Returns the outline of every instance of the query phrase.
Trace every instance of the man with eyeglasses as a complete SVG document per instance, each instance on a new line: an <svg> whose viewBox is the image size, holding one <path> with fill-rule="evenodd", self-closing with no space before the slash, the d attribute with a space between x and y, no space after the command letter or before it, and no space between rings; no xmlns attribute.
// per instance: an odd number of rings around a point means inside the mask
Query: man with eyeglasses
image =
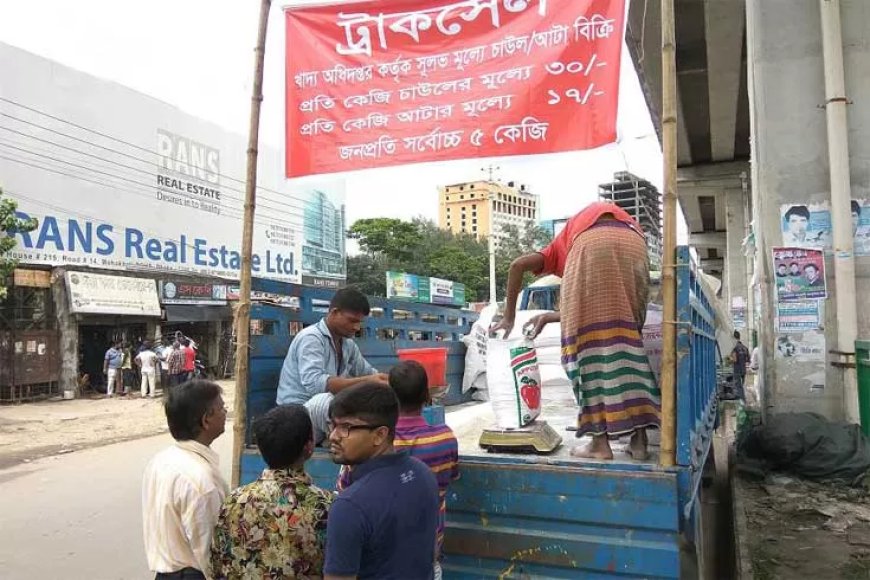
<svg viewBox="0 0 870 580"><path fill-rule="evenodd" d="M368 382L341 391L333 398L329 411L328 438L330 455L335 463L352 466L350 486L339 494L328 516L326 549L325 580L396 578L401 579L432 580L439 505L437 480L427 465L417 459L395 451L393 444L399 413L398 399L392 390L383 388L380 384Z"/></svg>
<svg viewBox="0 0 870 580"><path fill-rule="evenodd" d="M366 381L388 386L388 378L367 362L352 339L359 331L363 321L370 313L370 307L366 296L354 288L345 288L336 292L331 301L328 314L315 325L307 327L296 335L291 344L281 370L276 401L278 405L301 404L307 408L313 424L315 443L319 444L325 439L328 410L333 396L350 387Z"/></svg>
<svg viewBox="0 0 870 580"><path fill-rule="evenodd" d="M204 580L210 576L210 544L221 506L228 490L220 472L218 454L210 448L211 443L224 432L227 415L220 386L210 381L193 380L169 390L164 403L168 427L176 443L155 456L146 467L143 479L143 519L145 551L150 570L156 573L156 580Z"/></svg>

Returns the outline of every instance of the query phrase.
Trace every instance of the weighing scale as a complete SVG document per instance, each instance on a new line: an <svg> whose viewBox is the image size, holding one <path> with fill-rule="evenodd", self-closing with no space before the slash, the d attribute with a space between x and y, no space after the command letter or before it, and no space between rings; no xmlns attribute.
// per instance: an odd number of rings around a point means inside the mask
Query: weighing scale
<svg viewBox="0 0 870 580"><path fill-rule="evenodd" d="M549 454L556 450L562 443L562 438L546 421L536 420L526 426L518 429L484 429L479 440L479 446L491 453L524 453Z"/></svg>

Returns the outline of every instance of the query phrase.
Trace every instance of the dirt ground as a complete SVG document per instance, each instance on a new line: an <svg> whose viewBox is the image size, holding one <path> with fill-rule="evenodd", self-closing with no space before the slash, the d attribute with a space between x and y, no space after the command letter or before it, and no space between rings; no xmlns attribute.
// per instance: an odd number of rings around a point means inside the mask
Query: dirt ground
<svg viewBox="0 0 870 580"><path fill-rule="evenodd" d="M838 485L813 483L795 478L776 475L761 481L738 479L748 530L748 551L755 580L788 579L830 579L863 580L870 579L870 492L863 488L850 488Z"/></svg>
<svg viewBox="0 0 870 580"><path fill-rule="evenodd" d="M137 391L131 395L109 399L101 396L65 401L59 398L42 402L0 407L0 469L45 456L69 453L83 449L160 434L168 431L158 390L156 399L141 398ZM223 397L232 417L234 397L234 381L218 381L224 391Z"/></svg>

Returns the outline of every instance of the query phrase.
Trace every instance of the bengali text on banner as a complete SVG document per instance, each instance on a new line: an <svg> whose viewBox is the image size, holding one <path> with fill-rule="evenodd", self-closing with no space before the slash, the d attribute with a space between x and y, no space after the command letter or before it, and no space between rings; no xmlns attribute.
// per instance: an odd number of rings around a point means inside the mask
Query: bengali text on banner
<svg viewBox="0 0 870 580"><path fill-rule="evenodd" d="M286 15L286 176L292 177L438 160L547 153L591 149L616 140L616 121L625 0L398 0L361 2L288 9Z"/></svg>

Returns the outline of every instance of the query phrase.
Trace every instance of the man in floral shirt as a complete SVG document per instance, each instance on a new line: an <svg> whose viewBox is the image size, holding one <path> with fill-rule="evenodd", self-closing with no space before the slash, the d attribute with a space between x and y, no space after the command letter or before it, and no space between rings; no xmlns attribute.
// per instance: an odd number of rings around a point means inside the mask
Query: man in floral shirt
<svg viewBox="0 0 870 580"><path fill-rule="evenodd" d="M312 455L314 447L312 423L303 405L287 405L274 408L253 423L253 431L256 442L268 467L256 481L234 491L225 501L220 513L211 548L212 573L215 579L309 578L322 576L327 516L334 494L315 487L303 464Z"/></svg>

